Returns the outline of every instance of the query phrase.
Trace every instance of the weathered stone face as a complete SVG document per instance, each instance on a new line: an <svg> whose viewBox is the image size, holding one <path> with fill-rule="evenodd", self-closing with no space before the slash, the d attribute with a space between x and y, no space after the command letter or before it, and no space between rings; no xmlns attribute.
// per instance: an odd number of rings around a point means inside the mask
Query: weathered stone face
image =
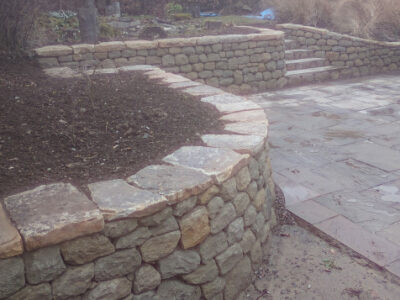
<svg viewBox="0 0 400 300"><path fill-rule="evenodd" d="M251 265L250 260L246 255L226 277L226 283L224 291L224 299L233 300L237 298L235 297L251 283Z"/></svg>
<svg viewBox="0 0 400 300"><path fill-rule="evenodd" d="M183 276L183 278L187 283L192 284L197 284L195 285L201 284L212 281L218 276L219 271L217 266L214 260L211 260L210 262L197 268L196 270L189 274Z"/></svg>
<svg viewBox="0 0 400 300"><path fill-rule="evenodd" d="M110 241L105 236L98 234L80 238L70 241L66 242L61 245L61 252L63 256L65 261L71 264L76 265L82 264L90 262L99 257L105 256L114 252L115 251L114 247Z"/></svg>
<svg viewBox="0 0 400 300"><path fill-rule="evenodd" d="M138 294L141 293L152 290L156 288L160 285L161 281L161 277L157 270L153 267L150 265L144 265L140 269L139 268L135 274L134 287L134 292Z"/></svg>
<svg viewBox="0 0 400 300"><path fill-rule="evenodd" d="M163 279L172 277L176 275L185 274L189 273L195 270L199 266L200 262L200 257L198 253L190 250L184 251L177 250L173 253L167 257L160 260L159 263L159 268Z"/></svg>
<svg viewBox="0 0 400 300"><path fill-rule="evenodd" d="M137 228L138 224L136 219L124 219L126 220L122 220L106 223L104 229L104 233L107 237L111 238L115 238L123 236L133 231Z"/></svg>
<svg viewBox="0 0 400 300"><path fill-rule="evenodd" d="M15 256L21 254L23 250L22 240L18 232L15 227L11 223L11 222L7 216L0 203L0 228L2 229L0 232L0 259Z"/></svg>
<svg viewBox="0 0 400 300"><path fill-rule="evenodd" d="M225 274L230 271L243 256L243 252L239 244L234 244L222 253L216 257L216 260L220 270L221 274Z"/></svg>
<svg viewBox="0 0 400 300"><path fill-rule="evenodd" d="M183 282L176 280L166 280L168 281L163 281L158 289L157 293L160 299L188 299L199 300L201 296L201 292L200 287L184 284Z"/></svg>
<svg viewBox="0 0 400 300"><path fill-rule="evenodd" d="M24 264L22 258L9 258L7 259L0 260L0 298L5 298L12 295L20 289L25 286Z"/></svg>
<svg viewBox="0 0 400 300"><path fill-rule="evenodd" d="M201 243L210 233L210 229L207 209L204 207L200 207L186 215L181 219L179 223L181 230L182 235L181 240L183 248L186 249L191 248Z"/></svg>
<svg viewBox="0 0 400 300"><path fill-rule="evenodd" d="M175 232L168 233L160 236L154 237L146 241L140 248L142 255L143 260L146 262L152 262L164 257L173 252L177 245L181 236L180 231L173 231Z"/></svg>
<svg viewBox="0 0 400 300"><path fill-rule="evenodd" d="M116 240L115 245L116 243L116 249L120 249L131 248L142 245L151 235L151 233L147 227L140 227L131 233Z"/></svg>
<svg viewBox="0 0 400 300"><path fill-rule="evenodd" d="M91 290L86 294L85 299L89 300L102 299L118 300L130 294L132 283L128 279L124 278L119 278L111 280L100 282L95 288Z"/></svg>

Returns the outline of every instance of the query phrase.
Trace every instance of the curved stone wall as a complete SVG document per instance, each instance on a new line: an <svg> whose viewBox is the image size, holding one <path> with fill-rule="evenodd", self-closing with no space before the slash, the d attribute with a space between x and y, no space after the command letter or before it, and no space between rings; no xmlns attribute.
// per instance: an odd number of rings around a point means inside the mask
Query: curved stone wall
<svg viewBox="0 0 400 300"><path fill-rule="evenodd" d="M228 134L202 136L205 146L185 146L165 157L162 165L151 165L126 178L88 184L89 197L68 183L57 183L43 186L5 198L0 210L0 299L174 299L235 299L250 284L253 272L263 259L262 247L276 221L273 207L275 196L268 153L267 134L267 119L261 107L240 97L149 66L138 66L104 70L103 74L142 70L150 77L190 95L198 96L199 100L214 105L221 113ZM59 68L46 71L54 76L68 77L81 75L69 69Z"/></svg>
<svg viewBox="0 0 400 300"><path fill-rule="evenodd" d="M317 56L325 58L331 66L342 67L340 71L340 77L355 77L376 74L400 69L400 42L382 42L373 40L369 40L332 32L325 29L318 28L294 24L281 24L276 27L285 32L287 39L295 40L299 46L305 47L314 51Z"/></svg>
<svg viewBox="0 0 400 300"><path fill-rule="evenodd" d="M247 27L259 31L259 33L226 35L185 38L162 39L153 41L126 41L106 42L93 45L82 44L69 46L61 45L41 47L34 50L39 63L43 68L58 67L68 67L77 69L112 68L130 65L144 64L159 66L170 72L181 74L190 79L216 87L224 87L232 90L245 92L269 89L286 85L284 55L284 36L283 32L257 28Z"/></svg>

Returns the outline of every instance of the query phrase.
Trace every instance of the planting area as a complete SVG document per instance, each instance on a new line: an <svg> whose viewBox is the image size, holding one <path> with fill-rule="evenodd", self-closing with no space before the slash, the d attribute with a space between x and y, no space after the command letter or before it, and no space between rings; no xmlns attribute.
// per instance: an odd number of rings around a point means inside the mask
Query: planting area
<svg viewBox="0 0 400 300"><path fill-rule="evenodd" d="M131 175L151 162L154 162L186 143L193 145L199 143L201 134L215 131L219 129L218 114L212 107L145 79L137 73L114 75L104 75L78 79L48 79L41 70L25 63L17 64L3 60L0 65L0 165L1 194L4 195L26 189L35 185L58 181L72 182L79 186L92 181L113 177L121 178Z"/></svg>

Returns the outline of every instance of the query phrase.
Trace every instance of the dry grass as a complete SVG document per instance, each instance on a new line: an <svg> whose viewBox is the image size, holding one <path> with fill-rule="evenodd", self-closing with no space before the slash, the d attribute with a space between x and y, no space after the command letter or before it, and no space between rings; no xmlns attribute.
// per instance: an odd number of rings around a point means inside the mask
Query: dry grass
<svg viewBox="0 0 400 300"><path fill-rule="evenodd" d="M371 38L390 41L400 40L400 0L264 0L264 7L271 6L275 7L279 22L287 22L327 28L336 31L366 38Z"/></svg>

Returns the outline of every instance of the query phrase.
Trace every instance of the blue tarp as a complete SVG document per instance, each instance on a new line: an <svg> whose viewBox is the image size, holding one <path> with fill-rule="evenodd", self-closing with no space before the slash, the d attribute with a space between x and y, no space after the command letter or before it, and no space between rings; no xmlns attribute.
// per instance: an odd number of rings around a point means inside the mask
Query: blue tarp
<svg viewBox="0 0 400 300"><path fill-rule="evenodd" d="M260 13L260 15L256 16L252 16L250 15L245 17L252 18L266 20L274 20L275 18L275 13L273 8L268 8Z"/></svg>

